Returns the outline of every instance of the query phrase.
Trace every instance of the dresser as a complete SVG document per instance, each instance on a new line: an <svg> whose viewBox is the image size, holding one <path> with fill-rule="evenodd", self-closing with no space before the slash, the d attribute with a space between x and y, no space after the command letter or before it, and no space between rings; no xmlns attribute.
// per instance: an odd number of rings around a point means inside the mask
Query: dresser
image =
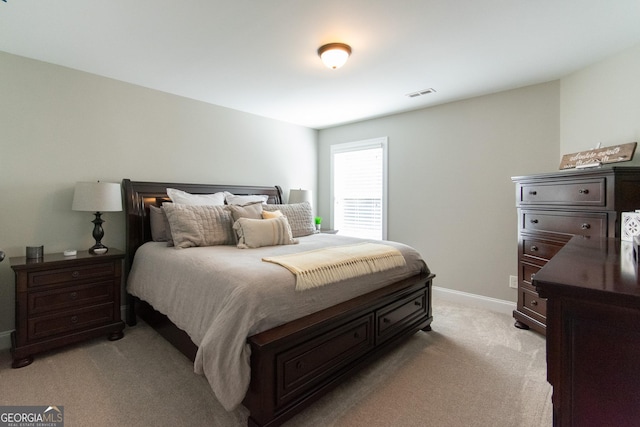
<svg viewBox="0 0 640 427"><path fill-rule="evenodd" d="M527 329L531 328L545 335L547 314L547 301L539 295L532 283L532 277L574 236L599 237L619 237L621 212L640 209L640 167L604 167L592 169L572 170L512 178L516 188L516 202L518 218L518 289L517 308L513 313L516 327Z"/></svg>
<svg viewBox="0 0 640 427"><path fill-rule="evenodd" d="M76 256L66 257L61 253L55 254L46 254L41 259L28 259L24 257L10 258L11 266L15 273L15 330L12 334L12 368L18 368L32 364L34 354L105 334L111 340L117 340L123 336L124 323L121 319L120 304L122 273L122 265L125 253L114 249L109 249L108 253L101 255L92 255L86 251L78 252Z"/></svg>
<svg viewBox="0 0 640 427"><path fill-rule="evenodd" d="M547 378L553 389L553 402L554 426L638 426L640 421L640 294L639 266L633 255L632 243L610 238L583 238L578 236L571 239L536 275L533 283L541 296L547 298Z"/></svg>

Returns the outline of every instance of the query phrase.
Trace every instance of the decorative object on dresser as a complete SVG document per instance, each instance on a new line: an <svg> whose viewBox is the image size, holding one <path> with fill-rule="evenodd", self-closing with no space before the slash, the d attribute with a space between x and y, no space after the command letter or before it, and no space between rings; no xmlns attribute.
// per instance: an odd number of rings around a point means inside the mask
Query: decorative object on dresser
<svg viewBox="0 0 640 427"><path fill-rule="evenodd" d="M546 300L539 296L532 284L532 278L566 243L574 235L596 238L605 237L620 237L621 212L640 208L640 167L605 167L593 169L582 169L526 176L513 177L516 187L516 201L518 216L518 291L517 308L513 313L516 328L532 329L544 334L546 329Z"/></svg>
<svg viewBox="0 0 640 427"><path fill-rule="evenodd" d="M61 253L47 254L37 260L31 260L24 257L10 258L11 266L15 273L15 291L16 297L15 320L15 331L11 334L12 345L13 369L29 365L33 360L33 355L38 353L105 334L111 340L121 339L123 335L124 323L121 319L120 308L122 265L125 253L113 248L108 254L98 255L91 254L87 251L78 252L75 257L68 257Z"/></svg>
<svg viewBox="0 0 640 427"><path fill-rule="evenodd" d="M632 243L612 238L589 238L574 237L534 278L533 283L539 294L547 299L548 306L547 327L547 378L553 389L553 426L637 426L640 418L640 328L640 271L637 263L626 255Z"/></svg>
<svg viewBox="0 0 640 427"><path fill-rule="evenodd" d="M103 221L100 216L104 212L114 212L122 210L122 200L120 183L103 183L99 182L80 182L76 183L72 207L73 211L87 211L94 212L95 218L92 222L94 223L93 236L96 242L94 246L89 249L89 252L93 254L105 254L109 249L101 243L104 233L102 226Z"/></svg>

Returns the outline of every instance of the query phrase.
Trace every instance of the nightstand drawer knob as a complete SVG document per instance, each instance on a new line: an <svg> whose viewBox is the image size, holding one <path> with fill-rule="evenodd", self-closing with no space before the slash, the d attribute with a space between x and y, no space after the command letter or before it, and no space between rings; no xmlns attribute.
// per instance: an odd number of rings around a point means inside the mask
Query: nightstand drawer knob
<svg viewBox="0 0 640 427"><path fill-rule="evenodd" d="M80 272L78 271L73 271L72 273L72 277L76 278L80 276Z"/></svg>
<svg viewBox="0 0 640 427"><path fill-rule="evenodd" d="M538 304L539 303L535 300L532 300L531 303L532 306L537 306Z"/></svg>
<svg viewBox="0 0 640 427"><path fill-rule="evenodd" d="M531 245L531 251L534 252L538 251L539 248L537 246L533 245L532 247Z"/></svg>
<svg viewBox="0 0 640 427"><path fill-rule="evenodd" d="M415 301L414 304L416 306L421 307L422 305L423 304L419 301Z"/></svg>
<svg viewBox="0 0 640 427"><path fill-rule="evenodd" d="M360 338L360 334L357 332L355 332L353 336L355 339L359 339Z"/></svg>
<svg viewBox="0 0 640 427"><path fill-rule="evenodd" d="M387 324L391 323L391 320L388 318L383 318L383 323Z"/></svg>
<svg viewBox="0 0 640 427"><path fill-rule="evenodd" d="M78 320L77 316L72 316L70 320L71 320L71 323L75 324L76 322L77 324Z"/></svg>
<svg viewBox="0 0 640 427"><path fill-rule="evenodd" d="M589 190L587 189L580 189L579 192L581 194L589 194Z"/></svg>
<svg viewBox="0 0 640 427"><path fill-rule="evenodd" d="M77 299L77 292L72 292L70 295L70 299L73 300Z"/></svg>
<svg viewBox="0 0 640 427"><path fill-rule="evenodd" d="M535 224L536 224L540 221L537 219L532 219L531 218L530 223Z"/></svg>
<svg viewBox="0 0 640 427"><path fill-rule="evenodd" d="M591 226L589 225L591 224L585 223L581 225L581 227L583 230L590 229Z"/></svg>
<svg viewBox="0 0 640 427"><path fill-rule="evenodd" d="M537 191L533 190L528 192L530 193L528 194L533 195L537 195Z"/></svg>

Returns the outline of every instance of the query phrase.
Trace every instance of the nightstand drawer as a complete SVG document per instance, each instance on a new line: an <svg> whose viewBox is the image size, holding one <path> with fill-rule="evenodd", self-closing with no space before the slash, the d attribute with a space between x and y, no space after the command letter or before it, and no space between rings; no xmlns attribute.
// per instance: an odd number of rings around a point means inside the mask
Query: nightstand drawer
<svg viewBox="0 0 640 427"><path fill-rule="evenodd" d="M114 280L101 281L101 282L62 288L57 288L53 290L34 292L28 293L28 308L30 317L43 313L70 308L79 308L85 306L98 304L111 301L113 298Z"/></svg>
<svg viewBox="0 0 640 427"><path fill-rule="evenodd" d="M584 213L564 212L542 211L531 211L527 210L522 213L522 221L521 226L523 231L557 233L568 235L575 235L599 237L603 237L607 236L607 213Z"/></svg>
<svg viewBox="0 0 640 427"><path fill-rule="evenodd" d="M560 182L536 183L524 184L519 187L519 198L518 202L523 205L549 205L578 206L591 206L604 207L606 203L605 178L597 178L597 179Z"/></svg>
<svg viewBox="0 0 640 427"><path fill-rule="evenodd" d="M34 287L52 285L60 283L67 283L73 281L79 281L104 277L114 277L116 267L114 262L104 262L102 263L96 263L89 265L80 265L70 268L49 269L49 270L29 272L27 284L28 287Z"/></svg>
<svg viewBox="0 0 640 427"><path fill-rule="evenodd" d="M113 321L113 303L108 303L97 306L90 307L78 310L69 311L62 313L54 314L28 319L28 340L35 340L45 338L50 338L56 335L67 333L73 331L107 324Z"/></svg>

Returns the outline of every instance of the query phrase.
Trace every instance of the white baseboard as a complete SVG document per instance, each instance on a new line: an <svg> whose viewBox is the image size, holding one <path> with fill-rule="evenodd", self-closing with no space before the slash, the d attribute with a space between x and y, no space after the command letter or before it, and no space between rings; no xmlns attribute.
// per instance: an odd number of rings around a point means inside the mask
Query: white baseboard
<svg viewBox="0 0 640 427"><path fill-rule="evenodd" d="M11 334L12 330L8 331L0 331L0 351L6 350L11 348ZM122 304L121 309L121 317L123 320L126 319L127 306Z"/></svg>
<svg viewBox="0 0 640 427"><path fill-rule="evenodd" d="M462 304L505 314L512 315L513 310L516 309L516 303L514 302L469 293L435 286L433 286L432 293L435 298L439 298L443 300Z"/></svg>

